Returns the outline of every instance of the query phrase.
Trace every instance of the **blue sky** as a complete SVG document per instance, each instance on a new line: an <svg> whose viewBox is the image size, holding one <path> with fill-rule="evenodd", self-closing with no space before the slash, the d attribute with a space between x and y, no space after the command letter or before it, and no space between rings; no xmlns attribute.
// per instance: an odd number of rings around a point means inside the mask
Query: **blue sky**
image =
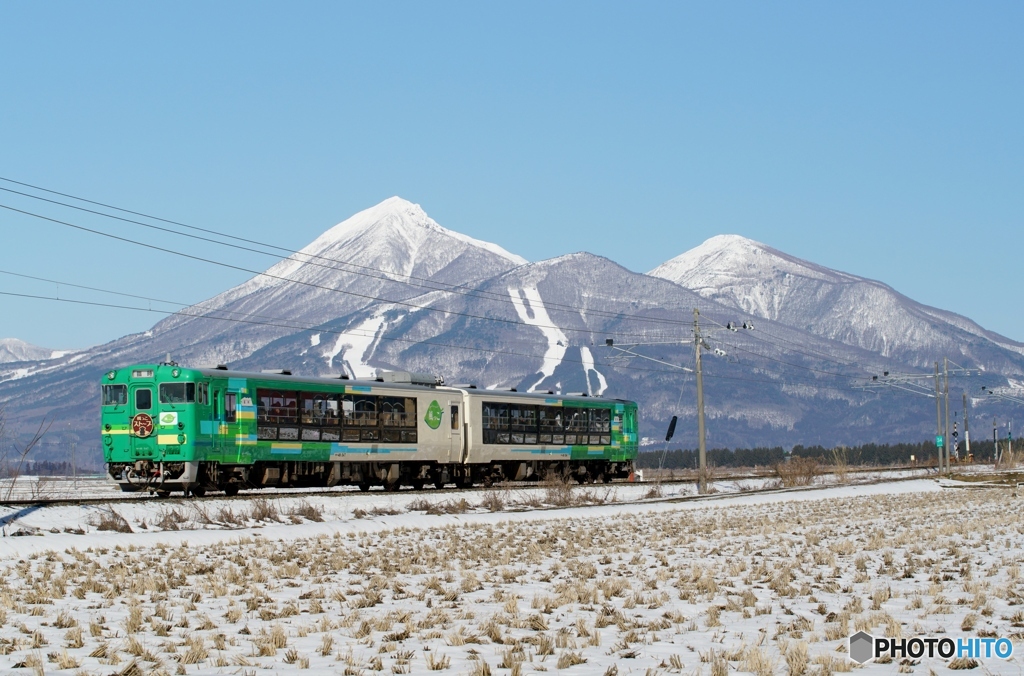
<svg viewBox="0 0 1024 676"><path fill-rule="evenodd" d="M1012 338L1024 340L1018 268L1024 248L1024 110L1024 51L1019 47L1024 7L1019 3L362 3L63 3L0 4L0 175L168 218L299 248L348 215L396 194L421 204L440 224L537 260L585 249L643 272L719 233L737 233L826 266L882 280L916 300L962 313ZM81 284L159 291L171 299L194 303L243 280L244 274L193 264L0 210L0 269ZM0 337L17 337L50 347L82 347L150 327L157 316L112 309L80 308L0 296ZM155 241L147 234L0 193L0 203ZM0 276L0 291L54 294L56 285ZM216 252L240 264L266 267L266 260ZM62 287L61 295L101 299Z"/></svg>

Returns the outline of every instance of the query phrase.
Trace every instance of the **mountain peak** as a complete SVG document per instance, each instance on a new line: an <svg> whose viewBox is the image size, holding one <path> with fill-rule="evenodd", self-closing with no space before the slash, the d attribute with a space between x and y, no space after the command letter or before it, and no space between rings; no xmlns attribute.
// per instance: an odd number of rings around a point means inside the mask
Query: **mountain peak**
<svg viewBox="0 0 1024 676"><path fill-rule="evenodd" d="M303 249L302 253L319 254L326 250L346 245L371 233L379 233L385 237L397 238L410 243L414 248L431 234L441 235L495 254L517 265L528 263L525 259L509 252L499 245L479 240L445 228L429 217L420 205L397 196L392 196L375 205L356 214L332 227Z"/></svg>

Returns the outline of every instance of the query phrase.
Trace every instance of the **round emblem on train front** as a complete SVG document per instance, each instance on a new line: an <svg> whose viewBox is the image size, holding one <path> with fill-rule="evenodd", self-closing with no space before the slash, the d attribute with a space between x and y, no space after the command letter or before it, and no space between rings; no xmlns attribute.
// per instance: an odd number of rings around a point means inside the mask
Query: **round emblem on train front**
<svg viewBox="0 0 1024 676"><path fill-rule="evenodd" d="M154 426L152 417L145 413L138 413L131 419L131 427L132 431L137 437L144 438L149 436L153 431Z"/></svg>

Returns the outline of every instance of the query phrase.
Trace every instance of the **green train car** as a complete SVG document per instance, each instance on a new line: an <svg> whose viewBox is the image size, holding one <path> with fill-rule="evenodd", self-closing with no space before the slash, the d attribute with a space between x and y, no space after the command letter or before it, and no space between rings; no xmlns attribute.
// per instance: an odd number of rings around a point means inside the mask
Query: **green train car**
<svg viewBox="0 0 1024 676"><path fill-rule="evenodd" d="M446 386L430 375L385 371L376 381L302 377L283 371L254 373L230 371L225 367L191 370L172 363L135 365L105 373L101 383L101 434L108 475L126 491L148 490L163 494L181 490L198 496L215 489L230 494L249 488L355 485L366 491L377 484L390 491L402 487L489 484L500 481L538 479L553 473L585 483L629 476L637 453L637 411L635 402L575 395L479 390L472 386Z"/></svg>

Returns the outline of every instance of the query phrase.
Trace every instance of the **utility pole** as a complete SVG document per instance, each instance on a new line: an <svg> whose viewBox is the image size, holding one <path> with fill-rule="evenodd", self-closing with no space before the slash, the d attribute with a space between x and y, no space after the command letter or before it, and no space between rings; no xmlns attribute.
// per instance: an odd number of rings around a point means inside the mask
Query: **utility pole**
<svg viewBox="0 0 1024 676"><path fill-rule="evenodd" d="M998 445L997 434L997 422L996 418L993 418L993 442L994 446L993 450L994 464L998 467L999 459Z"/></svg>
<svg viewBox="0 0 1024 676"><path fill-rule="evenodd" d="M966 391L963 394L964 429L965 445L965 460L970 460L971 456L970 447L969 424L968 413L968 401Z"/></svg>
<svg viewBox="0 0 1024 676"><path fill-rule="evenodd" d="M950 457L949 414L949 392L948 369L948 358L944 358L944 364L943 368L944 376L944 391L945 413L945 428L944 441L945 451L944 455L945 459L945 471L950 472Z"/></svg>
<svg viewBox="0 0 1024 676"><path fill-rule="evenodd" d="M699 456L699 479L698 490L701 495L707 493L706 443L702 370L701 350L703 341L700 331L699 322L699 309L693 308L694 322L695 369L697 388L697 404Z"/></svg>
<svg viewBox="0 0 1024 676"><path fill-rule="evenodd" d="M936 443L939 459L939 470L941 473L942 465L942 444L938 442L942 439L941 408L941 398L939 374L939 363L935 361L935 395L937 414Z"/></svg>

